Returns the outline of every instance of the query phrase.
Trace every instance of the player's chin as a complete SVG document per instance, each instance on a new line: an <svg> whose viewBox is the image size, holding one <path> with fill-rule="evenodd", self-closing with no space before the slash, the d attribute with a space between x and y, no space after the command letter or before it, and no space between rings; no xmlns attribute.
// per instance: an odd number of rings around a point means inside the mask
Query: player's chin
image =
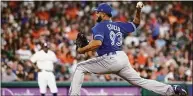
<svg viewBox="0 0 193 96"><path fill-rule="evenodd" d="M96 22L98 22L98 23L102 21L97 19Z"/></svg>
<svg viewBox="0 0 193 96"><path fill-rule="evenodd" d="M98 17L96 21L97 23L98 21L98 23L102 21L102 18L100 17Z"/></svg>

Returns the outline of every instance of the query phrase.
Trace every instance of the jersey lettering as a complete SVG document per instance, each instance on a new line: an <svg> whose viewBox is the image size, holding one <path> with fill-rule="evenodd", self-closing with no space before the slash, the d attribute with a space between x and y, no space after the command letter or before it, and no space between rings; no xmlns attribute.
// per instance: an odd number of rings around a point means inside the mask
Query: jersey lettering
<svg viewBox="0 0 193 96"><path fill-rule="evenodd" d="M107 24L107 26L109 30L113 30L120 31L120 27L116 26L117 25Z"/></svg>

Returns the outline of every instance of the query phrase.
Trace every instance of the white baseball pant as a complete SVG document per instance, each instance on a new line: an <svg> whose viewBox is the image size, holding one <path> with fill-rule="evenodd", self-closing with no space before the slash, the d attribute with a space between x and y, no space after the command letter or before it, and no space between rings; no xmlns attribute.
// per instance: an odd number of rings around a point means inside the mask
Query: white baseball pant
<svg viewBox="0 0 193 96"><path fill-rule="evenodd" d="M116 54L110 55L105 55L91 59L81 62L78 64L76 69L72 80L71 85L69 92L69 95L74 96L79 96L80 94L80 89L82 85L84 77L84 73L88 73L86 72L99 74L102 73L112 73L117 75L121 77L130 83L141 87L152 91L159 94L166 96L167 95L173 95L174 93L172 86L154 80L150 80L146 79L140 77L136 71L132 68L128 60L128 58L126 54L122 51L116 51Z"/></svg>
<svg viewBox="0 0 193 96"><path fill-rule="evenodd" d="M45 94L47 91L47 84L50 89L51 93L57 93L58 91L56 84L55 77L53 73L54 72L49 72L42 70L44 71L38 72L38 84L40 89L40 93Z"/></svg>

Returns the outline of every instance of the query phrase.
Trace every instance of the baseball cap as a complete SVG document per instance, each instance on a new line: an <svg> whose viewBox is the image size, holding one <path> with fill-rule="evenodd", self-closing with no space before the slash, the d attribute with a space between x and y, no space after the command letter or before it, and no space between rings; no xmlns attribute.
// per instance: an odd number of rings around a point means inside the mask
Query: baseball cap
<svg viewBox="0 0 193 96"><path fill-rule="evenodd" d="M94 11L101 12L103 12L112 16L112 12L111 14L112 10L111 6L105 3L101 3Z"/></svg>

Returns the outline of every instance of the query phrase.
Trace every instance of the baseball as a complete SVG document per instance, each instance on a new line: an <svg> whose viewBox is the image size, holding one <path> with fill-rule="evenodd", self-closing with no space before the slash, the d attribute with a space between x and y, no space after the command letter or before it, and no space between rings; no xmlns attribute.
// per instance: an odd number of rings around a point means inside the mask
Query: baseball
<svg viewBox="0 0 193 96"><path fill-rule="evenodd" d="M143 3L142 2L138 2L136 7L138 8L142 8L143 7Z"/></svg>

